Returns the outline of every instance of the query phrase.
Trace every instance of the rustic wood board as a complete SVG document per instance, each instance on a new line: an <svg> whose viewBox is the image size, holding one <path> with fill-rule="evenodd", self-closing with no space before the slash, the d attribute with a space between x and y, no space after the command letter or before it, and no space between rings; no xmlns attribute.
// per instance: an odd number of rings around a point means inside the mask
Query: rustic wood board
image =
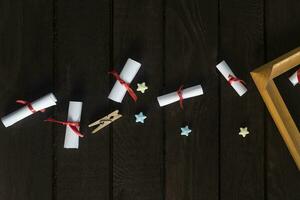
<svg viewBox="0 0 300 200"><path fill-rule="evenodd" d="M0 93L1 99L0 104L1 116L10 113L21 106L14 102L18 99L31 101L44 95L53 89L52 56L52 39L53 35L52 28L52 2L43 1L17 1L3 0L0 4L0 79L1 90ZM52 189L53 171L52 167L53 147L52 127L42 121L47 115L53 113L53 109L48 109L46 113L37 113L17 123L13 126L6 128L1 124L0 156L1 160L0 169L0 199L17 199L30 200L37 199L52 200Z"/></svg>
<svg viewBox="0 0 300 200"><path fill-rule="evenodd" d="M111 67L120 72L128 57L142 63L141 69L130 86L136 91L137 84L145 81L149 88L144 94L137 92L138 100L136 104L127 93L122 104L112 103L112 107L119 107L124 116L117 122L113 124L113 136L112 141L113 149L112 153L113 157L113 199L123 200L142 199L149 200L154 199L159 200L163 200L163 186L164 182L163 169L163 137L164 139L162 112L156 101L156 97L160 91L163 81L163 15L163 0L142 1L138 0L129 0L124 2L123 0L114 0L113 11L113 64ZM142 111L147 117L144 124L136 124L134 115ZM112 83L112 87L116 79L112 78Z"/></svg>
<svg viewBox="0 0 300 200"><path fill-rule="evenodd" d="M251 71L264 63L264 4L263 0L247 0L238 2L234 0L220 0L220 50L219 59L226 61L233 71L238 77L246 82L248 91L244 96L240 97L222 76L220 79L220 129L220 195L222 199L251 199L260 200L264 199L264 113L265 107L253 81L250 76ZM240 127L247 126L250 133L244 138L239 135Z"/></svg>
<svg viewBox="0 0 300 200"><path fill-rule="evenodd" d="M55 28L56 32L55 39L55 89L60 98L60 103L56 110L55 117L60 120L67 120L68 106L70 100L83 102L81 126L81 130L85 137L79 141L79 150L64 149L65 126L55 125L55 186L55 197L57 200L68 199L89 200L99 199L108 200L110 196L111 185L110 180L110 162L111 158L110 151L110 136L108 127L95 135L91 135L91 130L87 125L109 113L109 102L106 96L109 91L109 77L106 75L110 65L110 55L111 25L110 21L111 11L111 3L107 0L94 0L86 2L74 0L76 1L57 1L55 8L56 8Z"/></svg>
<svg viewBox="0 0 300 200"><path fill-rule="evenodd" d="M170 105L164 108L165 118L165 144L166 152L165 159L166 177L165 181L166 187L166 199L171 200L194 199L200 200L208 199L213 200L218 199L218 171L219 167L218 148L218 129L219 119L218 83L215 68L217 56L218 20L218 4L217 0L203 1L166 0L165 29L165 70L164 93L176 91L182 83L186 87L195 85L200 83L203 87L205 95L185 100L184 101L184 110L180 109L179 102ZM188 124L192 130L192 132L189 137L181 136L180 128Z"/></svg>
<svg viewBox="0 0 300 200"><path fill-rule="evenodd" d="M13 103L17 99L33 100L52 90L57 96L60 104L44 113L38 113L9 128L1 127L0 154L0 199L15 200L81 199L125 200L129 199L164 200L271 199L276 199L300 200L300 175L273 121L270 117L250 76L249 72L266 62L300 45L299 32L299 0L282 1L278 0L212 0L208 1L182 0L164 0L142 1L134 0L44 1L22 1L1 0L0 5L0 80L1 90L0 112L1 116L19 107ZM114 103L106 98L115 81L107 72L113 68L121 70L128 57L141 62L143 66L131 85L135 89L138 82L146 81L150 89L143 95L138 92L139 100L135 105L127 94L122 104ZM66 121L69 100L83 101L81 128L86 137L80 141L80 150L63 150L65 126L42 122L47 116ZM206 95L184 100L184 110L180 109L178 102L163 108L159 108L156 96L177 90L182 83L186 87L201 83ZM275 80L297 124L299 125L299 86L293 88L286 78L293 72L288 72ZM247 82L248 93L241 99L216 70L215 65L224 58L239 77ZM118 108L124 116L112 125L93 135L87 125ZM143 110L148 117L144 125L136 124L134 115ZM193 131L189 137L180 136L180 127L189 124ZM245 139L238 135L240 126L248 126L250 133Z"/></svg>

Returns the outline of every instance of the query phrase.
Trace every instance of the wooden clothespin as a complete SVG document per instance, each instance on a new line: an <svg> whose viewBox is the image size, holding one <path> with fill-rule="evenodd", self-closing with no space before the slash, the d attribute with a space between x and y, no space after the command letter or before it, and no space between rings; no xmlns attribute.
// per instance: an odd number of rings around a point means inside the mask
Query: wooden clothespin
<svg viewBox="0 0 300 200"><path fill-rule="evenodd" d="M123 116L120 113L119 115L119 110L115 110L115 111L104 117L88 125L88 127L92 127L98 125L100 125L97 128L92 131L92 133L96 133L97 132L108 125L121 117Z"/></svg>

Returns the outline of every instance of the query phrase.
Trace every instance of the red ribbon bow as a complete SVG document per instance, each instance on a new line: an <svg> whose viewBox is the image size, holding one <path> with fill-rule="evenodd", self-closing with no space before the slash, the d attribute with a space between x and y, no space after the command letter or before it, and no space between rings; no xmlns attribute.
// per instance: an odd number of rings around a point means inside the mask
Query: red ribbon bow
<svg viewBox="0 0 300 200"><path fill-rule="evenodd" d="M244 81L238 78L231 75L230 76L229 74L228 79L229 77L228 82L231 86L233 82L239 82L243 84L245 87L246 83Z"/></svg>
<svg viewBox="0 0 300 200"><path fill-rule="evenodd" d="M74 133L80 137L84 137L84 136L81 132L80 134L79 127L79 122L62 121L59 121L52 118L49 118L44 121L49 122L57 123L62 125L69 126L72 130Z"/></svg>
<svg viewBox="0 0 300 200"><path fill-rule="evenodd" d="M298 71L297 69L297 75L299 85L300 83L300 68Z"/></svg>
<svg viewBox="0 0 300 200"><path fill-rule="evenodd" d="M183 85L181 85L177 91L177 95L179 96L179 100L181 109L183 109L183 100L182 91Z"/></svg>
<svg viewBox="0 0 300 200"><path fill-rule="evenodd" d="M35 110L32 105L31 102L30 102L23 100L18 100L15 102L22 105L26 105L31 112L34 113L39 112ZM45 112L45 109L41 109L43 110L38 110L41 112Z"/></svg>
<svg viewBox="0 0 300 200"><path fill-rule="evenodd" d="M135 102L137 101L137 97L135 93L132 89L129 84L124 81L124 80L120 78L119 74L114 70L113 70L109 72L108 73L113 75L116 79L118 81L125 87L129 94Z"/></svg>

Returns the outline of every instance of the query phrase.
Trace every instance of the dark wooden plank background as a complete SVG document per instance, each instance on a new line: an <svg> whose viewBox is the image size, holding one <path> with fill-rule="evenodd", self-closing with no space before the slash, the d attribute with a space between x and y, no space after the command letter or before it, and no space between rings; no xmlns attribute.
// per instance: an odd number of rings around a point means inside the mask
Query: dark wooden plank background
<svg viewBox="0 0 300 200"><path fill-rule="evenodd" d="M218 149L218 113L218 83L217 78L213 79L209 77L216 77L215 64L217 56L218 26L218 2L214 0L207 2L201 1L167 0L165 6L166 10L165 19L165 84L164 93L175 91L182 85L186 87L192 86L198 84L202 84L205 95L200 97L189 99L184 102L184 110L180 110L178 102L164 108L165 116L166 151L165 158L165 168L166 172L165 177L166 190L165 199L171 200L192 199L209 199L213 200L218 199L218 168L219 164ZM184 137L180 135L180 127L187 125L193 130L189 137Z"/></svg>
<svg viewBox="0 0 300 200"><path fill-rule="evenodd" d="M52 90L57 96L60 104L44 113L38 113L8 128L0 127L0 199L11 200L155 200L215 200L219 199L280 200L300 200L300 175L250 76L249 72L266 62L300 45L300 17L298 0L154 0L108 0L68 1L0 0L0 112L1 116L19 107L13 102L17 99L33 100ZM144 94L138 93L139 101L135 104L127 95L121 105L108 100L107 96L115 81L106 72L115 67L119 72L129 56L142 63L142 67L132 84L135 89L138 82L146 81L150 89ZM62 120L66 119L69 100L83 101L81 128L86 137L80 140L80 150L69 150L63 149L65 127L43 122L49 116ZM158 95L176 90L182 83L186 87L202 83L205 95L184 101L184 110L180 109L178 103L163 108L159 107L156 99ZM286 78L293 72L288 72L275 80L279 87L296 122L300 123L299 86L293 88ZM247 82L249 92L240 98L215 69L215 65L224 58L237 75ZM116 109L120 109L124 117L98 134L92 136L87 124ZM148 117L143 125L134 123L134 114L142 110ZM189 137L180 137L180 126L189 125L193 130ZM248 126L251 134L244 138L238 135L240 126Z"/></svg>
<svg viewBox="0 0 300 200"><path fill-rule="evenodd" d="M86 135L84 139L80 139L79 146L79 150L67 150L63 148L65 127L61 126L55 126L54 132L55 142L54 150L55 150L53 191L56 199L109 199L110 195L110 168L111 164L110 141L109 129L103 130L103 134L91 135L87 126L89 123L98 119L100 113L104 113L109 112L109 101L101 95L109 93L109 77L106 75L110 65L111 23L110 15L111 11L111 3L107 0L103 0L100 5L99 0L92 0L87 3L79 0L74 1L60 1L54 2L54 21L55 35L54 42L55 53L54 77L55 91L60 99L61 105L55 109L55 118L65 120L67 115L69 101L83 101L82 113L81 130Z"/></svg>
<svg viewBox="0 0 300 200"><path fill-rule="evenodd" d="M0 104L2 116L18 107L15 103L16 99L21 99L30 101L54 89L53 72L53 4L49 1L44 0L40 1L29 0L27 1L1 1L0 6L0 61L1 99ZM37 113L37 115L8 128L1 127L1 134L2 138L0 144L1 153L0 175L1 173L0 190L0 199L23 199L27 200L32 199L43 199L48 200L53 199L53 175L54 141L52 127L42 121L45 117L41 113ZM46 114L51 114L52 110Z"/></svg>
<svg viewBox="0 0 300 200"><path fill-rule="evenodd" d="M225 59L237 75L247 83L248 92L240 98L232 88L230 88L223 77L220 81L220 148L220 197L226 199L253 199L260 200L264 199L264 105L254 83L249 75L250 72L264 63L264 4L263 0L245 0L241 1L229 0L220 0L220 28L219 59ZM251 134L245 139L237 136L240 127L247 126Z"/></svg>

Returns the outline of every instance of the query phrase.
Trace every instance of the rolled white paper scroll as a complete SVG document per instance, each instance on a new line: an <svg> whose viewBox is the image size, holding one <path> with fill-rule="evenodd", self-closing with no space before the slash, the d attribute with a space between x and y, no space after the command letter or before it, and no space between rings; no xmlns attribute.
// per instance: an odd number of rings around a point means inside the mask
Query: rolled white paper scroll
<svg viewBox="0 0 300 200"><path fill-rule="evenodd" d="M33 114L35 112L32 112L28 106L25 106L3 117L2 118L1 120L5 127L8 127L25 118ZM53 93L50 93L36 100L31 103L32 108L36 111L42 110L49 107L56 105L57 100Z"/></svg>
<svg viewBox="0 0 300 200"><path fill-rule="evenodd" d="M178 91L157 97L158 102L161 108L162 107L178 101L180 100L180 98L177 92ZM185 99L201 95L203 94L203 90L201 85L200 84L198 85L184 89L182 91L182 98Z"/></svg>
<svg viewBox="0 0 300 200"><path fill-rule="evenodd" d="M129 58L126 63L123 69L120 74L120 78L126 82L126 83L130 84L134 78L141 66L141 64L140 63ZM127 91L127 90L124 85L123 85L117 80L110 93L108 97L110 99L116 102L121 103Z"/></svg>
<svg viewBox="0 0 300 200"><path fill-rule="evenodd" d="M70 101L69 104L68 114L68 118L67 121L70 122L80 122L82 109L82 102L72 101ZM68 126L66 126L66 131L64 143L64 148L71 149L78 149L79 147L79 136L75 134L73 130ZM79 130L79 127L78 128Z"/></svg>
<svg viewBox="0 0 300 200"><path fill-rule="evenodd" d="M225 78L228 82L231 76L235 78L237 78L236 77L230 68L225 61L223 61L216 66L216 67L221 73ZM230 84L235 90L239 95L240 96L241 96L247 92L247 89L244 84L243 84L239 81L232 81Z"/></svg>
<svg viewBox="0 0 300 200"><path fill-rule="evenodd" d="M299 83L298 77L298 73L300 72L296 71L293 75L289 77L289 79L293 85L294 86L298 84L296 83Z"/></svg>

